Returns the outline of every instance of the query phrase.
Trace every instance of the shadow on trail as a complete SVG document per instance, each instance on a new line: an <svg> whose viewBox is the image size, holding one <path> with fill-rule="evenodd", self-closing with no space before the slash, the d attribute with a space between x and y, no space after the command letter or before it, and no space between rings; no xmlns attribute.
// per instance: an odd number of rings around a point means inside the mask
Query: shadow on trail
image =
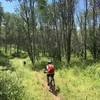
<svg viewBox="0 0 100 100"><path fill-rule="evenodd" d="M59 89L57 86L55 91L50 91L48 88L47 82L45 80L43 85L48 92L51 92L49 93L53 96L54 100L60 100L60 96L59 95L60 91L60 87Z"/></svg>
<svg viewBox="0 0 100 100"><path fill-rule="evenodd" d="M54 91L49 90L49 93L50 91L53 95L58 96L59 92L60 94L60 89L56 88L58 89L54 89L56 90Z"/></svg>

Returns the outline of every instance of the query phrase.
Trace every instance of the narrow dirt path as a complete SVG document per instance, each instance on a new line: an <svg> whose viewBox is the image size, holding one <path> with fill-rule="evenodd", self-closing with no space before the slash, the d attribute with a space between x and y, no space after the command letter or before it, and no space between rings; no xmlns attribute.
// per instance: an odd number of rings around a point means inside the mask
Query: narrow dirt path
<svg viewBox="0 0 100 100"><path fill-rule="evenodd" d="M57 94L57 96L50 92L51 96L55 99L53 100L61 100L59 96ZM44 81L44 86L46 91L50 91L48 89L47 83L48 82Z"/></svg>
<svg viewBox="0 0 100 100"><path fill-rule="evenodd" d="M45 90L47 92L53 97L53 100L61 100L60 96L58 94L57 96L52 93L48 90L47 81L43 78L39 77L42 76L37 72L35 70L35 73L38 78L38 79L43 81L43 83L42 83Z"/></svg>

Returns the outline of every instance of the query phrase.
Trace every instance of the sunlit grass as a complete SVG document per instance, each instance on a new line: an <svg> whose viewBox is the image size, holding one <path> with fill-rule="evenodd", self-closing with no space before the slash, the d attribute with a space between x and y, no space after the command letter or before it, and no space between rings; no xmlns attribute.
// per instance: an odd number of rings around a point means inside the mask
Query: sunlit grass
<svg viewBox="0 0 100 100"><path fill-rule="evenodd" d="M28 59L20 59L16 58L16 59L11 60L13 68L14 66L16 70L16 72L20 78L23 78L23 82L22 83L25 89L25 96L24 100L45 100L49 99L47 100L52 100L52 96L50 94L47 90L48 89L45 89L44 83L46 80L46 78L43 72L42 71L38 72L31 70L29 64L30 66L30 61L29 63ZM23 65L23 61L27 61L27 64L25 65Z"/></svg>
<svg viewBox="0 0 100 100"><path fill-rule="evenodd" d="M78 67L76 68L62 69L62 72L60 69L57 73L55 78L56 80L57 85L60 87L62 95L63 95L64 99L64 100L68 99L69 100L87 100L85 99L92 100L99 100L100 96L100 74L99 74L100 72L98 70L100 67L100 63L97 63L92 66L87 66L87 69L79 70ZM96 68L91 68L94 67Z"/></svg>
<svg viewBox="0 0 100 100"><path fill-rule="evenodd" d="M56 69L55 76L56 87L59 87L60 89L59 95L61 98L61 100L99 100L100 96L100 64L99 62L95 63L87 64L81 64L84 62L80 62L78 58L75 61L74 57L72 61L74 62L69 68L68 66L62 67L58 69ZM16 58L11 60L10 59L12 67L15 69L14 71L18 77L22 79L22 84L24 87L25 94L24 95L23 100L53 100L53 96L48 91L44 84L46 80L46 75L44 74L42 69L36 70L32 70L32 65L29 59L30 58L24 59L20 59ZM41 67L41 63L43 68L42 58L37 65L39 65L39 67ZM43 58L43 62L45 62L48 60L45 58ZM26 65L23 64L23 61L26 61ZM86 66L85 68L81 68L84 66ZM79 64L77 62L78 60Z"/></svg>

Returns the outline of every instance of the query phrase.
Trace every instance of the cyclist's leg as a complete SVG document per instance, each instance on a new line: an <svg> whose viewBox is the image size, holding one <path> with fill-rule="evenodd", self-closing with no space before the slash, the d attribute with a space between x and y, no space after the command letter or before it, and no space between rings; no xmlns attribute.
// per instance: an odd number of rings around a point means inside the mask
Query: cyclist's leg
<svg viewBox="0 0 100 100"><path fill-rule="evenodd" d="M51 78L50 74L47 74L47 79L48 89L51 90L50 87L51 86L50 83L51 85L50 80L50 76Z"/></svg>
<svg viewBox="0 0 100 100"><path fill-rule="evenodd" d="M49 87L49 79L50 75L48 73L47 76L47 83Z"/></svg>
<svg viewBox="0 0 100 100"><path fill-rule="evenodd" d="M51 74L51 76L54 82L54 74Z"/></svg>
<svg viewBox="0 0 100 100"><path fill-rule="evenodd" d="M51 74L52 79L55 86L54 74Z"/></svg>

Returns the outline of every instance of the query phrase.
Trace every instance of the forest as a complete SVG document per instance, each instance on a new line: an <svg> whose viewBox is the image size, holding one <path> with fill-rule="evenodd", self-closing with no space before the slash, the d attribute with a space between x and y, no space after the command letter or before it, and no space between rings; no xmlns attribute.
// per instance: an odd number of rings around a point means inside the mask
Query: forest
<svg viewBox="0 0 100 100"><path fill-rule="evenodd" d="M0 100L99 100L100 98L100 0L2 0L2 3L0 0ZM46 84L46 74L42 73L47 64L49 59L51 59L55 67L55 76L54 76L56 88L58 89L58 93L56 96L48 91ZM8 3L16 2L15 12L13 13L9 12L5 12L2 4L4 1Z"/></svg>

